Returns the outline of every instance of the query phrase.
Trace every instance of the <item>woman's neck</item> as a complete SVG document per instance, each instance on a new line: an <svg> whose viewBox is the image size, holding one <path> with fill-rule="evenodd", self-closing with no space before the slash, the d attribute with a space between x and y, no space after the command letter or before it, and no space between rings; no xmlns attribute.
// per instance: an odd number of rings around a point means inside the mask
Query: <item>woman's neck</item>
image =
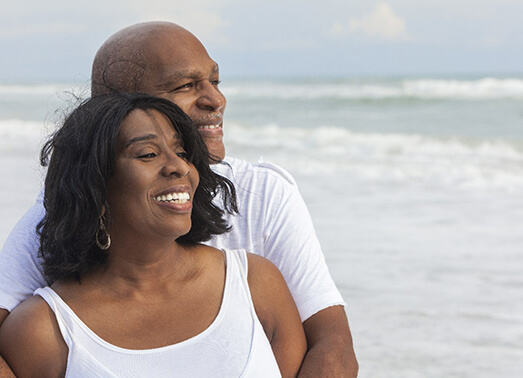
<svg viewBox="0 0 523 378"><path fill-rule="evenodd" d="M172 284L180 285L189 281L195 277L201 269L201 263L197 253L191 253L194 247L181 246L174 241L168 243L143 243L131 245L122 245L116 242L108 251L109 255L105 264L90 275L92 279L96 279L101 284L114 290L126 292L130 291L146 293L150 291L161 290Z"/></svg>

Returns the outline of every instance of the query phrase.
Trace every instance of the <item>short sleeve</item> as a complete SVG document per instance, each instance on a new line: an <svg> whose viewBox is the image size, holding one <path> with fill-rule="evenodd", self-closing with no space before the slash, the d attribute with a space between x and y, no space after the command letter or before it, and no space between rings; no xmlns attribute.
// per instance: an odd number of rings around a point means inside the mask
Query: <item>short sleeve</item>
<svg viewBox="0 0 523 378"><path fill-rule="evenodd" d="M311 218L305 203L295 184L287 189L279 204L274 204L266 220L265 256L277 266L284 276L298 308L302 321L304 321L319 311L331 306L340 305L346 305L330 274L318 239L315 232Z"/></svg>
<svg viewBox="0 0 523 378"><path fill-rule="evenodd" d="M41 194L35 203L23 216L17 223L9 235L0 253L0 308L11 311L20 303L27 298L31 296L36 289L47 285L42 268L41 260L38 256L39 240L36 230L37 223L43 218L44 212Z"/></svg>

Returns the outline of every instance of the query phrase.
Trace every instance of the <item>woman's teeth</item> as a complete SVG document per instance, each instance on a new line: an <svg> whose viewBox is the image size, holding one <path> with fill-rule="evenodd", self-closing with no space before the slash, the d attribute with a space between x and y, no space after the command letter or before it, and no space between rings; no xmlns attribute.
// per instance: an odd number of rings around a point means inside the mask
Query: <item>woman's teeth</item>
<svg viewBox="0 0 523 378"><path fill-rule="evenodd" d="M181 192L183 193L173 193L165 195L160 195L156 197L154 197L155 200L159 202L165 202L178 203L182 204L187 202L190 198L189 193L185 192Z"/></svg>

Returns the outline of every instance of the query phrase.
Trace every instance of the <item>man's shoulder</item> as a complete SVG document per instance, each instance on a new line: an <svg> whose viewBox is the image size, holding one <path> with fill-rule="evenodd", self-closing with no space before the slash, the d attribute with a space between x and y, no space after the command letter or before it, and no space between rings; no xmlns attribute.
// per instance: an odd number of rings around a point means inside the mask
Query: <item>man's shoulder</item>
<svg viewBox="0 0 523 378"><path fill-rule="evenodd" d="M292 175L283 168L276 164L266 161L261 158L255 163L231 157L226 157L222 162L217 165L215 171L235 181L239 181L256 180L280 182L285 185L295 186L296 183Z"/></svg>

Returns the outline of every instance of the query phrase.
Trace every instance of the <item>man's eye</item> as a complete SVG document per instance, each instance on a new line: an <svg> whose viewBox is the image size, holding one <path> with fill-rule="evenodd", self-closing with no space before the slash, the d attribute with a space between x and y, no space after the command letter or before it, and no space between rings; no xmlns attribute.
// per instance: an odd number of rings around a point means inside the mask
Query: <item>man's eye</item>
<svg viewBox="0 0 523 378"><path fill-rule="evenodd" d="M221 80L217 79L219 80L212 80L211 83L212 85L217 86L218 86L222 83Z"/></svg>
<svg viewBox="0 0 523 378"><path fill-rule="evenodd" d="M183 90L181 89L186 89L194 87L194 82L189 82L191 83L187 83L179 86L174 89L174 91Z"/></svg>

